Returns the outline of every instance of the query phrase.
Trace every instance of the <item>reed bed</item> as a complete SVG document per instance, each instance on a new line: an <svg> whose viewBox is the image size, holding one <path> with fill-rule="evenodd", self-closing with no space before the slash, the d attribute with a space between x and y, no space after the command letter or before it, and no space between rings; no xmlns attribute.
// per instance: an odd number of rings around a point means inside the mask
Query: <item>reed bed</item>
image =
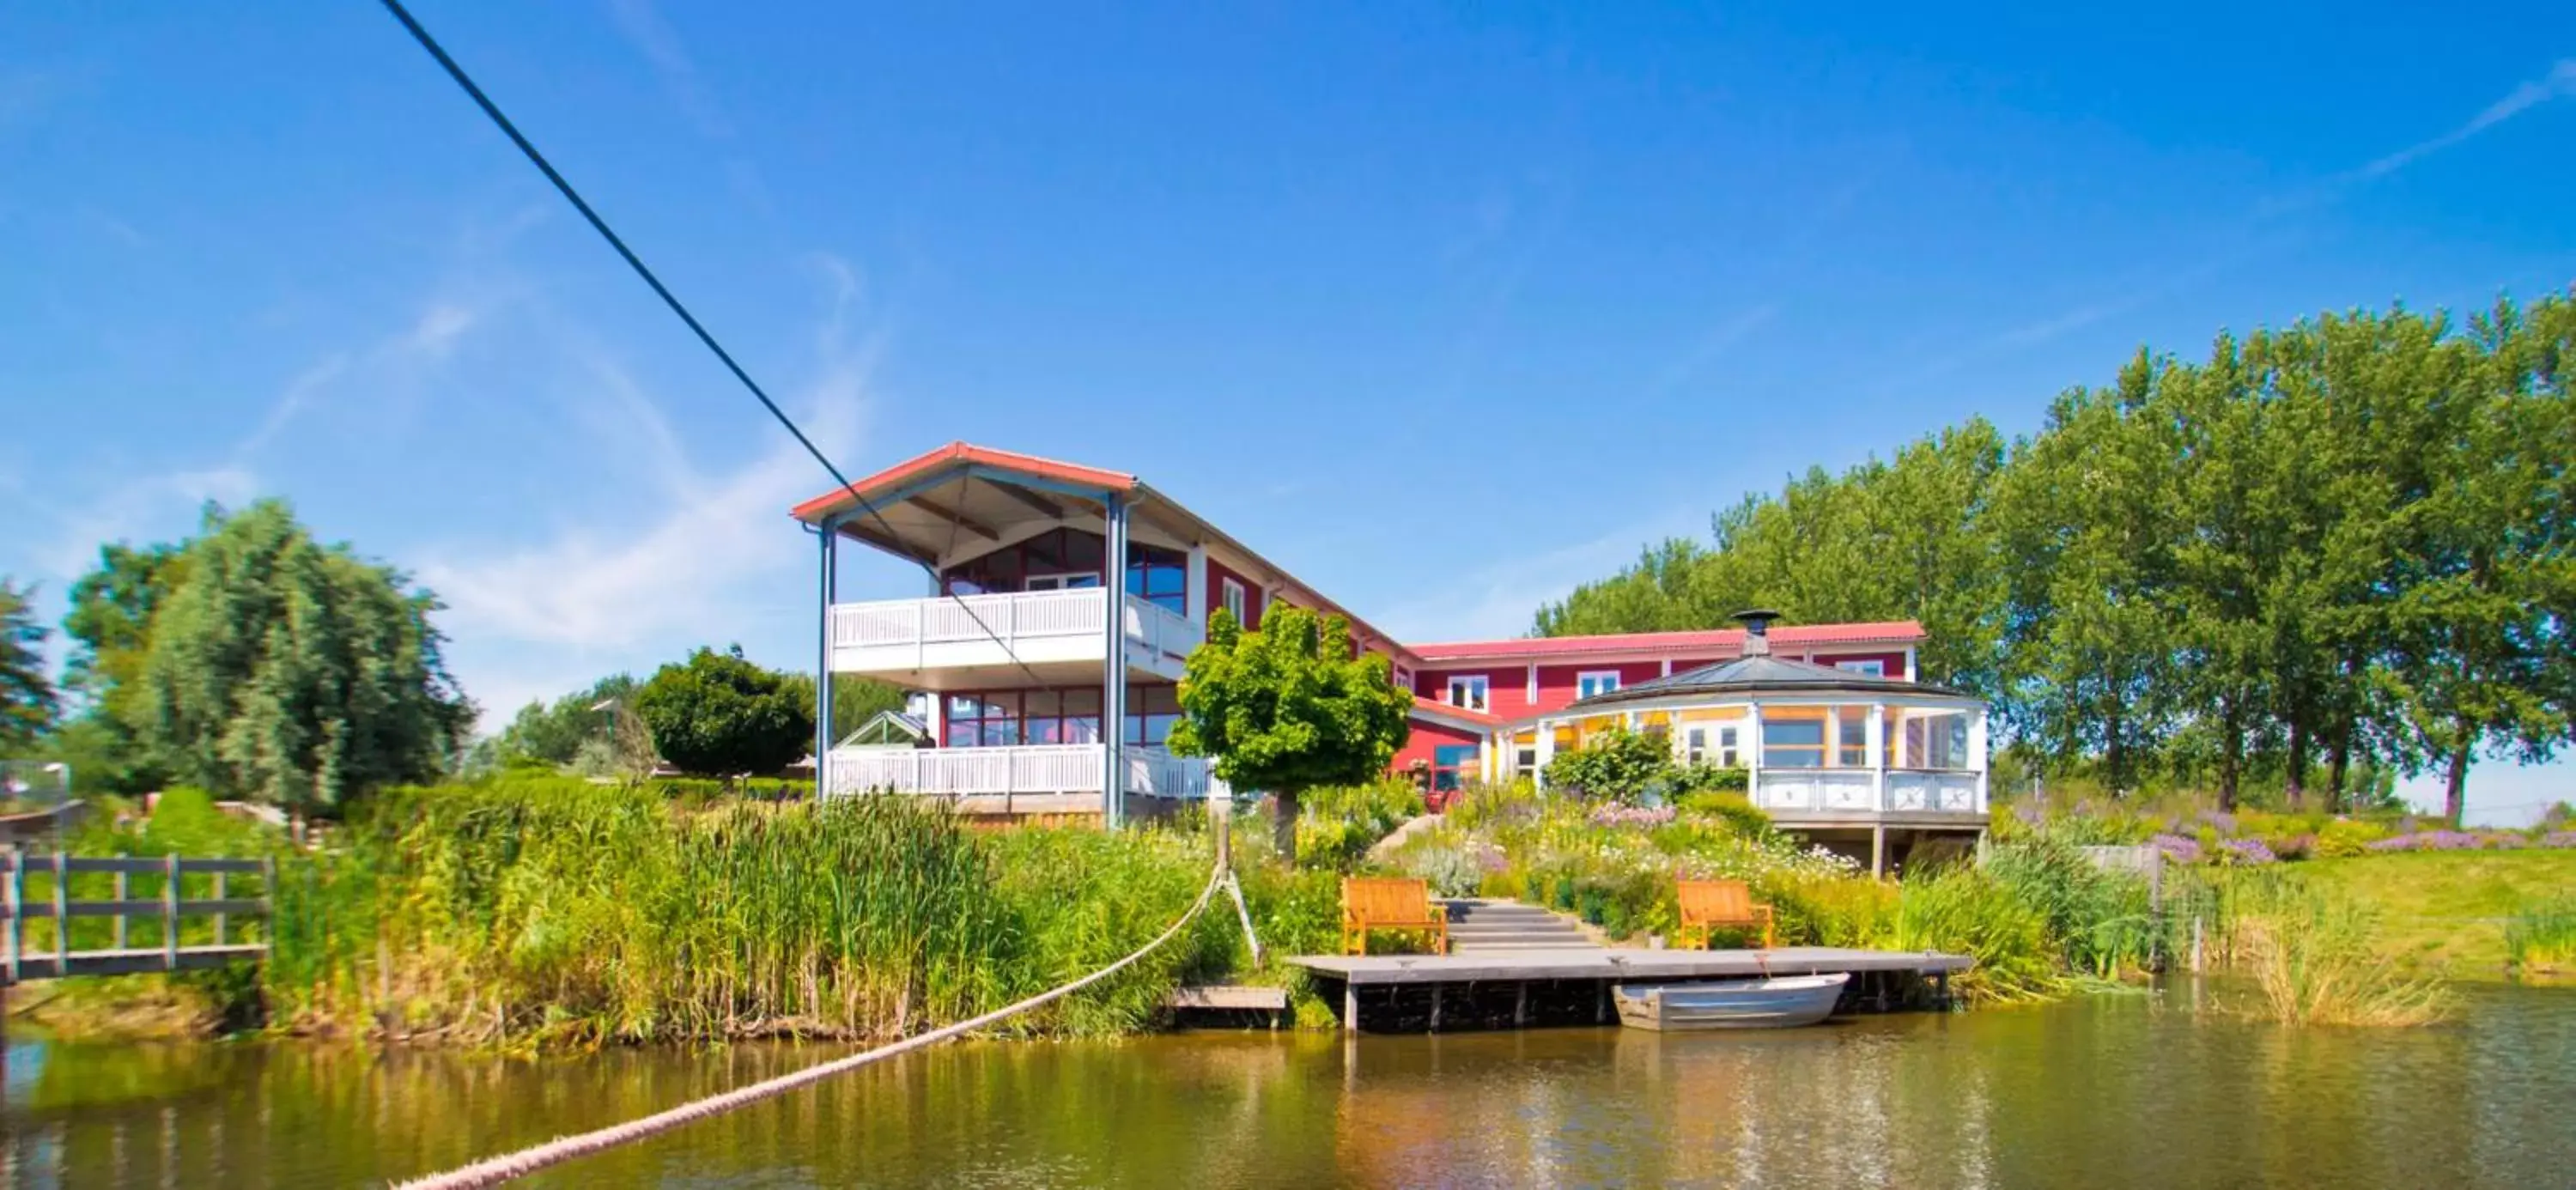
<svg viewBox="0 0 2576 1190"><path fill-rule="evenodd" d="M2563 893L2524 903L2507 922L2504 935L2509 964L2514 971L2527 975L2556 975L2576 968L2576 894Z"/></svg>

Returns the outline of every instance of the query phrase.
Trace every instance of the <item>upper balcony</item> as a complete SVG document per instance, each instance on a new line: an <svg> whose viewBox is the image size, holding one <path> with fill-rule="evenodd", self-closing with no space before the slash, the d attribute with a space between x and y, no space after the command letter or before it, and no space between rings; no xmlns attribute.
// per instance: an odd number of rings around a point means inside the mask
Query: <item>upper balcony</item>
<svg viewBox="0 0 2576 1190"><path fill-rule="evenodd" d="M878 676L913 689L974 690L1057 682L1098 682L1107 650L1107 592L1092 588L834 604L831 610L832 670ZM1187 655L1204 639L1203 629L1184 616L1131 595L1123 607L1124 662L1131 678L1179 679Z"/></svg>

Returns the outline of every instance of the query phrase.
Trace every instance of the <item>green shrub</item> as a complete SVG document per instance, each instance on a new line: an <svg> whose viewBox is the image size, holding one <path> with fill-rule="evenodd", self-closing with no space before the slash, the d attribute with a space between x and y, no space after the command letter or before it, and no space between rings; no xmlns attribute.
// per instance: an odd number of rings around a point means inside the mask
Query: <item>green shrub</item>
<svg viewBox="0 0 2576 1190"><path fill-rule="evenodd" d="M2389 828L2381 823L2364 819L2336 818L2327 821L2317 831L2312 854L2318 858L2351 858L2369 854L2368 845L2390 835Z"/></svg>
<svg viewBox="0 0 2576 1190"><path fill-rule="evenodd" d="M2507 923L2505 939L2509 963L2520 972L2555 972L2576 964L2576 893L2564 893L2522 905Z"/></svg>
<svg viewBox="0 0 2576 1190"><path fill-rule="evenodd" d="M1581 749L1557 755L1545 769L1546 785L1551 792L1581 800L1641 803L1665 794L1673 788L1679 768L1674 761L1670 740L1662 734L1634 732L1614 726L1592 737Z"/></svg>
<svg viewBox="0 0 2576 1190"><path fill-rule="evenodd" d="M1749 838L1769 837L1773 829L1770 816L1752 804L1749 798L1742 793L1711 790L1684 795L1676 806L1683 815L1718 820L1736 833Z"/></svg>
<svg viewBox="0 0 2576 1190"><path fill-rule="evenodd" d="M1954 978L1954 991L1972 1001L2017 1001L2053 995L2066 986L2055 959L2046 910L2017 896L2011 888L1973 867L1953 866L1905 880L1898 900L1892 939L1894 949L1963 953L1974 959L1974 965Z"/></svg>

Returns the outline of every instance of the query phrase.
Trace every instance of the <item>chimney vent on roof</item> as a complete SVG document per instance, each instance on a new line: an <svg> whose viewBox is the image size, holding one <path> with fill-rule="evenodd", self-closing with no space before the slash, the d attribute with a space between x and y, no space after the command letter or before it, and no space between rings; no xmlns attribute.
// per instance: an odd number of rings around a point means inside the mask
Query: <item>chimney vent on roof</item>
<svg viewBox="0 0 2576 1190"><path fill-rule="evenodd" d="M1767 635L1770 623L1780 617L1780 613L1772 610L1756 608L1736 612L1733 617L1745 625L1746 637L1742 650L1742 656L1768 656L1770 651Z"/></svg>

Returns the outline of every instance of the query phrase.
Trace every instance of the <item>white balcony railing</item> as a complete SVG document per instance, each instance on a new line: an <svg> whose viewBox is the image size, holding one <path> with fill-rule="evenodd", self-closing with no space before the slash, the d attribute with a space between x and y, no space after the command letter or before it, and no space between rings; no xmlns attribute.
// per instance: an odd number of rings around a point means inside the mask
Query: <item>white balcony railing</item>
<svg viewBox="0 0 2576 1190"><path fill-rule="evenodd" d="M963 797L1026 795L1098 794L1102 788L1103 745L1085 744L913 749L834 749L829 776L832 793L847 794L877 790ZM1224 787L1213 778L1211 763L1203 758L1178 757L1157 748L1128 748L1123 753L1128 794L1183 799L1203 798Z"/></svg>
<svg viewBox="0 0 2576 1190"><path fill-rule="evenodd" d="M1766 812L1836 816L1902 813L1940 813L1983 814L1981 774L1969 770L1888 769L1881 780L1880 771L1864 768L1813 768L1767 767L1755 772L1751 801Z"/></svg>
<svg viewBox="0 0 2576 1190"><path fill-rule="evenodd" d="M830 610L834 669L843 672L879 672L999 664L1101 660L1104 650L1106 591L1092 588L837 604ZM1129 595L1124 612L1127 663L1177 677L1181 661L1204 639L1201 626L1156 604Z"/></svg>

